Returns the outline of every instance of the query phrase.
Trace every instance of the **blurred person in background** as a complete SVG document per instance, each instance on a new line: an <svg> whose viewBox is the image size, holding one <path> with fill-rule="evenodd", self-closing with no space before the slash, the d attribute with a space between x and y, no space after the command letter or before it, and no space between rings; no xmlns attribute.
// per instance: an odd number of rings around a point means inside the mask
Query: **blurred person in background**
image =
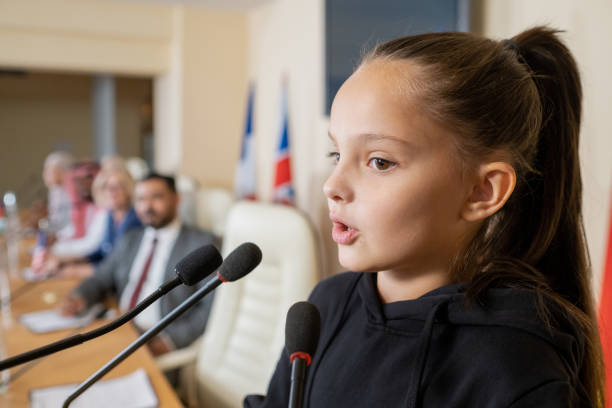
<svg viewBox="0 0 612 408"><path fill-rule="evenodd" d="M72 277L84 278L93 275L95 265L101 261L112 251L113 247L119 238L130 229L142 226L132 206L132 200L134 185L133 179L124 167L119 165L105 168L96 176L92 188L98 209L91 224L85 236L78 239L59 242L52 247L52 257L48 260L46 272L56 274L60 277Z"/></svg>
<svg viewBox="0 0 612 408"><path fill-rule="evenodd" d="M45 160L42 176L44 183L48 190L47 216L49 224L49 231L54 233L67 227L71 222L71 199L65 187L65 182L66 174L72 165L73 159L69 153L61 151L56 151L48 155Z"/></svg>
<svg viewBox="0 0 612 408"><path fill-rule="evenodd" d="M98 198L96 200L99 205L106 209L105 226L105 233L100 245L95 252L91 253L88 257L91 262L95 264L99 263L103 258L111 252L118 239L125 233L131 229L142 226L133 206L134 180L127 169L123 160L116 156L112 156L112 161L103 160L102 165L102 177L94 181L93 189Z"/></svg>
<svg viewBox="0 0 612 408"><path fill-rule="evenodd" d="M82 161L74 164L66 174L65 182L65 187L70 198L71 206L71 222L56 233L56 239L60 241L80 238L84 236L95 215L97 208L93 201L92 188L93 181L99 170L99 166L96 162L90 161Z"/></svg>
<svg viewBox="0 0 612 408"><path fill-rule="evenodd" d="M80 313L93 304L104 301L109 295L114 294L122 311L131 309L165 282L176 277L174 270L175 264L190 252L204 245L217 242L212 234L181 223L178 214L179 199L173 178L151 173L135 185L134 208L144 227L132 229L119 240L112 251L96 268L93 276L83 281L61 304L61 310L64 315L74 315ZM147 344L155 356L177 348L187 347L203 333L209 315L212 297L208 297L189 310ZM179 304L201 287L201 284L191 286L181 285L154 303L135 318L134 323L139 330L144 331L150 328Z"/></svg>

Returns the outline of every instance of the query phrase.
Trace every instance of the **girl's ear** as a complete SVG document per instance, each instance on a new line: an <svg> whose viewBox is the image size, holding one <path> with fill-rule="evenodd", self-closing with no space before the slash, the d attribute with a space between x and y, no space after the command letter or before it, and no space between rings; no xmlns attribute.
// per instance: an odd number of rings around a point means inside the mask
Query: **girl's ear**
<svg viewBox="0 0 612 408"><path fill-rule="evenodd" d="M513 167L509 164L505 162L491 162L480 165L475 174L474 183L466 201L461 215L464 220L472 222L476 222L481 221L490 216L502 208L512 194L516 184L516 174Z"/></svg>

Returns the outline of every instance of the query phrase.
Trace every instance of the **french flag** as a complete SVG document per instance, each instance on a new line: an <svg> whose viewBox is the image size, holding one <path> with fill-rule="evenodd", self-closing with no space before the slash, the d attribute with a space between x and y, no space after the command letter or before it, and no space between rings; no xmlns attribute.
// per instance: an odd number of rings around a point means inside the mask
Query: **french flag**
<svg viewBox="0 0 612 408"><path fill-rule="evenodd" d="M47 240L47 235L45 231L41 230L37 233L37 238L32 257L31 266L32 271L39 273L42 269L46 260L48 251L46 246Z"/></svg>
<svg viewBox="0 0 612 408"><path fill-rule="evenodd" d="M255 159L253 128L254 91L254 86L251 85L248 98L247 113L244 136L242 141L241 156L237 168L235 179L235 194L237 199L256 200L256 182Z"/></svg>
<svg viewBox="0 0 612 408"><path fill-rule="evenodd" d="M281 113L282 124L281 122L280 141L278 147L276 160L273 199L274 202L290 205L294 205L295 196L292 184L289 144L288 109L287 82L284 79L282 88Z"/></svg>

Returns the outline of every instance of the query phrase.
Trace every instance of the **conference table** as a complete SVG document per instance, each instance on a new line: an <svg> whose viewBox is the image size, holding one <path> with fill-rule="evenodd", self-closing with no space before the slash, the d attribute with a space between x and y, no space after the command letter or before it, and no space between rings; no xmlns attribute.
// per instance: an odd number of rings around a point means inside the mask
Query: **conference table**
<svg viewBox="0 0 612 408"><path fill-rule="evenodd" d="M53 354L38 360L10 382L7 389L0 393L0 407L29 407L29 392L33 389L44 387L82 382L138 337L138 333L130 322L114 331L98 338L69 349ZM11 302L12 326L7 328L4 320L0 325L7 355L11 356L61 339L75 333L72 329L40 334L33 333L19 323L18 317L25 313L47 309L55 308L66 294L77 285L78 281L69 279L52 279L19 289L27 283L24 279L18 277L10 279L12 293L22 292ZM146 347L142 347L106 375L102 380L114 378L129 374L140 368L145 370L158 398L159 407L183 407L171 387L155 363L153 357ZM109 322L100 320L81 330L86 331ZM13 377L24 365L10 369Z"/></svg>

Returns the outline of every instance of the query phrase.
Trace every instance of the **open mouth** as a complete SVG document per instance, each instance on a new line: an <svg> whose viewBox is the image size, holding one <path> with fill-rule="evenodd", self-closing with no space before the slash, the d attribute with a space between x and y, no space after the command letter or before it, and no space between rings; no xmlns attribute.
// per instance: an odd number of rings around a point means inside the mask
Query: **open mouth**
<svg viewBox="0 0 612 408"><path fill-rule="evenodd" d="M349 231L353 230L353 228L345 224L341 223L337 223L339 228L343 231Z"/></svg>
<svg viewBox="0 0 612 408"><path fill-rule="evenodd" d="M332 239L337 243L343 245L348 245L354 242L358 235L358 231L352 227L338 221L334 221L333 224L332 235Z"/></svg>

